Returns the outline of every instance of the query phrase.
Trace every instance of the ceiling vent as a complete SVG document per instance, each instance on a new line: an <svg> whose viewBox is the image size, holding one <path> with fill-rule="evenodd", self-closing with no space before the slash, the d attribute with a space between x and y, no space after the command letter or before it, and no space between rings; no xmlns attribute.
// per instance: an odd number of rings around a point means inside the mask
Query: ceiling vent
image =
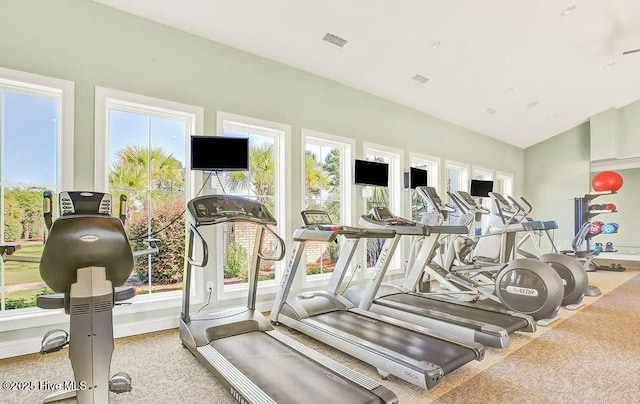
<svg viewBox="0 0 640 404"><path fill-rule="evenodd" d="M492 108L488 108L484 111L485 113L486 114L490 116L493 115L498 111Z"/></svg>
<svg viewBox="0 0 640 404"><path fill-rule="evenodd" d="M411 79L421 84L424 84L428 82L429 80L429 78L419 74L415 74Z"/></svg>
<svg viewBox="0 0 640 404"><path fill-rule="evenodd" d="M323 38L323 41L325 41L337 47L342 48L346 45L348 41L347 40L335 35L327 32Z"/></svg>

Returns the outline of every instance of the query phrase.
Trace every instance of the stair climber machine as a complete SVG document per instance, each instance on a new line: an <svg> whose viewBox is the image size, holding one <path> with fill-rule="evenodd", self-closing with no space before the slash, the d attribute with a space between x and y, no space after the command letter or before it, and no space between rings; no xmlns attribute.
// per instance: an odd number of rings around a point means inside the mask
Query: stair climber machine
<svg viewBox="0 0 640 404"><path fill-rule="evenodd" d="M477 343L496 348L506 348L509 344L509 335L515 331L532 332L536 329L535 321L528 315L515 312L498 307L485 307L443 298L443 293L418 293L418 285L429 262L434 256L442 237L464 235L469 233L467 226L447 225L441 220L429 225L414 222L394 215L385 207L375 207L370 214L361 217L360 224L369 229L392 229L396 234L395 238L387 240L380 255L391 255L402 237L414 236L414 248L407 265L406 275L402 285L382 284L381 280L386 273L390 260L377 268L379 272L366 283L351 287L344 293L345 297L360 309L371 311L450 334L457 340L466 343ZM476 295L476 291L460 291L456 293L458 297ZM441 276L442 282L448 282L445 275Z"/></svg>
<svg viewBox="0 0 640 404"><path fill-rule="evenodd" d="M512 256L522 256L527 258L538 259L550 265L562 278L564 285L564 294L562 305L569 310L574 310L584 305L583 298L588 288L588 275L583 265L574 257L561 253L555 242L552 232L558 228L557 221L536 221L529 216L534 207L524 198L520 197L523 203L519 203L515 198L508 196L509 202L499 192L490 193L496 213L493 220L499 226L504 226L509 223L515 224L520 223L524 230L523 235L514 247ZM542 249L542 242L543 234L551 247L552 253L544 253ZM534 247L535 254L524 249L527 242Z"/></svg>
<svg viewBox="0 0 640 404"><path fill-rule="evenodd" d="M383 378L392 375L423 388L430 388L436 385L444 375L471 361L484 359L484 347L476 343L460 343L447 334L358 308L338 293L353 257L362 239L376 238L394 239L395 231L386 229L368 229L334 224L326 211L302 211L305 225L294 232L292 248L282 282L271 312L271 321L288 326L374 366ZM340 235L345 239L327 289L289 295L296 274L299 270L307 242L335 242ZM380 255L372 279L383 278L383 268L393 251Z"/></svg>
<svg viewBox="0 0 640 404"><path fill-rule="evenodd" d="M550 271L548 265L538 260L526 258L519 258L509 261L507 252L510 246L515 245L515 236L518 231L522 231L522 225L518 224L492 230L487 234L479 237L472 252L473 261L461 262L455 251L457 243L455 238L449 238L444 256L440 258L441 266L432 258L425 267L425 272L429 279L434 279L450 292L456 292L447 297L462 300L463 295L457 295L462 292L475 292L481 300L469 304L482 307L505 309L514 312L529 315L540 325L545 326L558 319L557 313L562 302L564 289L562 280L556 271ZM461 218L469 227L473 226L477 216L485 212L484 208L480 207L467 192L459 191L449 195L462 214ZM433 187L422 187L417 193L435 208L435 214L440 214L445 208ZM497 249L496 253L488 259L483 252L487 243L492 253Z"/></svg>
<svg viewBox="0 0 640 404"><path fill-rule="evenodd" d="M183 346L189 349L197 359L206 365L229 390L233 398L242 403L303 403L316 402L357 403L397 403L397 397L390 391L376 382L312 350L274 329L267 319L255 309L259 270L263 261L279 261L285 256L285 242L270 228L277 225L277 221L263 204L250 199L228 195L208 195L195 198L187 203L187 207L191 220L189 235L180 326L180 336ZM190 290L193 267L206 267L209 255L208 243L200 233L199 228L219 225L225 223L249 223L256 226L256 234L249 275L249 293L247 306L195 315L190 314ZM279 256L268 256L263 245L267 233L277 240ZM200 246L202 259L195 258L197 242Z"/></svg>
<svg viewBox="0 0 640 404"><path fill-rule="evenodd" d="M68 344L70 359L74 374L74 382L69 384L69 389L58 391L46 397L43 402L47 403L76 397L78 404L109 403L109 392L120 393L131 391L131 378L126 372L119 372L109 378L111 359L114 347L112 310L115 306L133 297L135 293L134 287L123 287L134 267L134 258L158 253L159 240L147 239L150 248L132 253L124 228L127 200L125 195L120 196L120 217L112 217L112 198L110 194L95 192L60 192L59 197L59 207L60 217L54 221L52 215L52 193L45 190L43 211L45 222L49 232L41 258L23 257L12 254L21 247L15 243L0 244L0 251L6 261L39 262L41 278L56 294L39 296L37 300L37 307L45 309L63 309L70 317L69 332L62 330L51 330L43 337L41 354L59 351Z"/></svg>

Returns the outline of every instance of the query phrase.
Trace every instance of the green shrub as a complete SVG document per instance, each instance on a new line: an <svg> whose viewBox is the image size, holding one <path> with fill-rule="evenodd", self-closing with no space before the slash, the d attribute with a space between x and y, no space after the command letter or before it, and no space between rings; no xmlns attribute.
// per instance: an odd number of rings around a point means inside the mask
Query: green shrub
<svg viewBox="0 0 640 404"><path fill-rule="evenodd" d="M240 244L236 242L232 242L225 253L224 258L224 278L226 279L239 277L247 268L248 262L248 255L246 249Z"/></svg>
<svg viewBox="0 0 640 404"><path fill-rule="evenodd" d="M275 279L275 273L268 273L270 274L261 275L258 277L258 281L262 281L273 280Z"/></svg>
<svg viewBox="0 0 640 404"><path fill-rule="evenodd" d="M170 284L182 282L185 250L185 232L184 201L182 197L161 198L155 199L151 218L152 232L159 232L152 236L161 240L162 245L158 254L152 256L152 268L151 275L153 284ZM133 251L149 248L142 240L147 237L147 217L143 214L138 214L127 223L127 231ZM147 283L149 279L147 256L136 258L134 270L138 283Z"/></svg>
<svg viewBox="0 0 640 404"><path fill-rule="evenodd" d="M16 309L27 308L36 306L37 297L43 295L49 295L54 293L49 287L44 287L37 290L32 298L20 298L14 299L10 298L6 298L5 302L5 306L7 310L12 309Z"/></svg>
<svg viewBox="0 0 640 404"><path fill-rule="evenodd" d="M306 271L307 275L311 275L322 274L323 272L323 267L320 265L318 264L308 265Z"/></svg>

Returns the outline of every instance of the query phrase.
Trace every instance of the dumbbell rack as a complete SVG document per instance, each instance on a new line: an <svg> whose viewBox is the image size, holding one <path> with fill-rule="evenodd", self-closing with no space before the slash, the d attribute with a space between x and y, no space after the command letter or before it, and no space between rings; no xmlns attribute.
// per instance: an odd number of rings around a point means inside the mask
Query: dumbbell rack
<svg viewBox="0 0 640 404"><path fill-rule="evenodd" d="M591 192L581 197L574 198L574 234L577 234L585 223L590 222L592 218L600 214L615 213L616 211L608 209L600 209L590 210L589 207L592 200L604 195L612 195L617 193L614 191L597 191L595 192ZM603 266L596 263L592 262L596 270L613 271L623 271L626 269L620 266L615 268L608 266ZM590 233L585 238L587 246L587 250L591 251L591 243L590 241L593 236Z"/></svg>

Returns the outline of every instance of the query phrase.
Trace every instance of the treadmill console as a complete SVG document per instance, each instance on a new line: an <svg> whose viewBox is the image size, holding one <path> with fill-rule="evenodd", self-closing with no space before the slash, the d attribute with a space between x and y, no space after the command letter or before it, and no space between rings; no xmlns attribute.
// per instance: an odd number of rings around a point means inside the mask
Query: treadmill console
<svg viewBox="0 0 640 404"><path fill-rule="evenodd" d="M477 203L469 193L464 191L457 191L456 194L463 199L465 203L469 206L473 208L477 208Z"/></svg>
<svg viewBox="0 0 640 404"><path fill-rule="evenodd" d="M61 192L59 196L60 216L65 216L81 214L94 215L111 215L112 211L112 195L110 194L98 192L87 192L71 191L69 192Z"/></svg>
<svg viewBox="0 0 640 404"><path fill-rule="evenodd" d="M266 206L259 202L248 198L231 195L208 195L195 198L188 202L187 207L190 214L195 221L197 226L217 224L228 221L240 221L245 220L267 225L276 225L277 221L269 211Z"/></svg>
<svg viewBox="0 0 640 404"><path fill-rule="evenodd" d="M503 204L505 208L506 207L510 206L510 203L505 199L503 195L497 192L491 192L490 195L494 197L502 206Z"/></svg>
<svg viewBox="0 0 640 404"><path fill-rule="evenodd" d="M334 224L328 212L321 210L303 210L301 214L305 226L331 225Z"/></svg>
<svg viewBox="0 0 640 404"><path fill-rule="evenodd" d="M435 209L441 210L443 208L443 204L442 201L434 187L422 187L423 191L424 189L424 193L428 198L430 202L431 202Z"/></svg>
<svg viewBox="0 0 640 404"><path fill-rule="evenodd" d="M416 224L415 222L406 220L402 218L396 216L386 207L383 206L373 207L371 214L376 221L381 222L387 225L415 226Z"/></svg>

